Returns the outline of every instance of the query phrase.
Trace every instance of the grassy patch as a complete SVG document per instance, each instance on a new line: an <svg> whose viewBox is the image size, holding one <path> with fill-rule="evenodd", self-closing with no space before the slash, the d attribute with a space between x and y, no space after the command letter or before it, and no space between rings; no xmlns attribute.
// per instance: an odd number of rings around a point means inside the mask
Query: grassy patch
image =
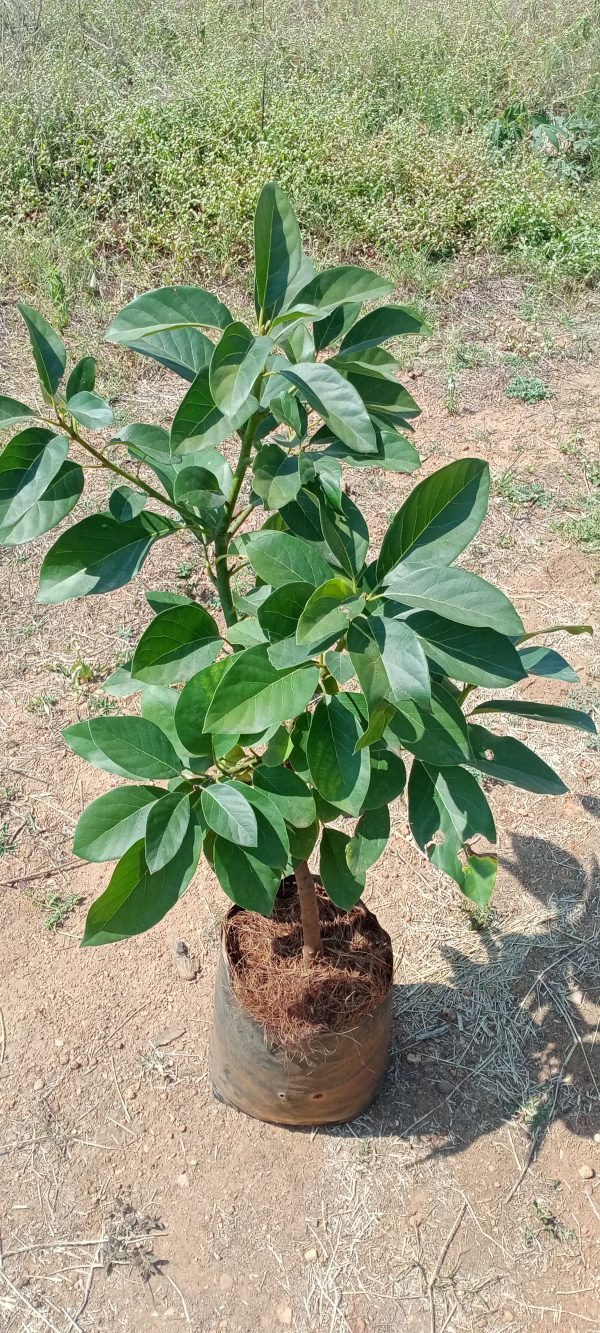
<svg viewBox="0 0 600 1333"><path fill-rule="evenodd" d="M516 399L530 405L551 397L551 391L545 381L539 378L520 375L513 378L507 386L505 391L507 397Z"/></svg>
<svg viewBox="0 0 600 1333"><path fill-rule="evenodd" d="M531 505L538 505L545 508L552 502L553 496L551 492L547 490L543 484L538 482L528 482L518 479L512 472L507 471L493 481L493 493L513 505L518 506L526 504Z"/></svg>
<svg viewBox="0 0 600 1333"><path fill-rule="evenodd" d="M44 926L50 930L55 930L64 925L66 919L78 904L80 900L76 894L61 895L49 891L43 904L44 910Z"/></svg>

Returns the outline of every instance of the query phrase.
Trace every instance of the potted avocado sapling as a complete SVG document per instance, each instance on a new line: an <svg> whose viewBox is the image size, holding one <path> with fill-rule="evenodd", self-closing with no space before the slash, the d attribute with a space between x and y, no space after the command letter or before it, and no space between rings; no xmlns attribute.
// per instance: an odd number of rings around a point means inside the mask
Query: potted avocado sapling
<svg viewBox="0 0 600 1333"><path fill-rule="evenodd" d="M398 379L398 363L384 343L428 331L415 311L389 302L393 283L352 264L314 273L289 200L277 185L267 184L255 215L255 328L237 320L217 297L195 287L166 287L137 297L110 324L108 341L155 360L186 383L170 429L137 423L115 430L111 406L95 392L95 361L86 356L65 376L66 354L62 339L34 309L21 305L41 385L37 406L0 398L0 425L18 427L0 458L0 540L8 547L30 542L65 520L83 495L86 467L103 467L115 478L107 509L64 527L41 563L39 600L48 605L113 591L129 582L157 544L192 534L223 613L218 620L200 602L176 592L146 592L152 616L129 661L103 687L122 700L123 715L99 715L66 728L63 738L76 755L126 783L109 789L83 811L75 832L74 852L90 862L116 861L105 890L89 909L83 943L93 947L139 934L159 922L192 883L203 855L232 904L223 926L211 1061L216 1093L229 1103L265 1120L299 1124L347 1121L368 1106L382 1080L388 1056L392 957L390 938L362 901L367 874L384 852L390 831L390 804L405 791L411 831L420 849L480 908L489 902L496 874L495 823L484 789L493 780L538 793L563 793L562 779L522 742L495 729L502 714L594 730L587 713L496 694L531 676L576 680L565 659L528 633L504 592L456 563L487 515L489 477L486 462L464 457L418 481L390 522L378 553L371 549L366 520L347 492L344 468L413 473L420 461L408 433L419 408Z"/></svg>

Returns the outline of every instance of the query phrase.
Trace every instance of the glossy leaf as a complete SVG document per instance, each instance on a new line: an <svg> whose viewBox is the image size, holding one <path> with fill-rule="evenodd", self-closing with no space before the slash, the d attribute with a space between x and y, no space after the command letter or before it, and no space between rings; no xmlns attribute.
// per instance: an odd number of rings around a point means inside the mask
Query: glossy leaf
<svg viewBox="0 0 600 1333"><path fill-rule="evenodd" d="M313 583L298 582L283 585L274 589L258 608L258 621L271 642L277 642L291 637L295 640L297 626L301 615L314 590Z"/></svg>
<svg viewBox="0 0 600 1333"><path fill-rule="evenodd" d="M545 678L555 679L575 683L580 678L567 661L557 651L541 646L531 645L519 650L518 654L524 670L528 675Z"/></svg>
<svg viewBox="0 0 600 1333"><path fill-rule="evenodd" d="M187 833L175 857L153 875L148 868L144 854L144 841L140 840L127 851L115 868L107 889L92 906L88 914L82 944L87 946L104 944L142 933L157 923L182 895L196 871L202 844L202 829L197 821L191 820Z"/></svg>
<svg viewBox="0 0 600 1333"><path fill-rule="evenodd" d="M162 330L141 338L137 341L127 341L128 350L149 357L187 381L192 383L200 370L209 364L214 348L214 343L196 327L183 327L175 329Z"/></svg>
<svg viewBox="0 0 600 1333"><path fill-rule="evenodd" d="M532 720L569 726L590 733L596 734L596 725L589 713L568 707L518 700L490 699L472 709L471 715L486 713L500 713L527 718Z"/></svg>
<svg viewBox="0 0 600 1333"><path fill-rule="evenodd" d="M245 546L245 553L256 575L275 589L287 584L304 582L317 587L331 578L333 571L324 558L305 541L288 533L264 531L251 535Z"/></svg>
<svg viewBox="0 0 600 1333"><path fill-rule="evenodd" d="M322 316L331 313L338 305L362 303L367 300L376 300L387 296L393 289L393 283L362 267L347 265L326 269L312 278L295 296L292 307L283 315L279 316L278 323L293 315Z"/></svg>
<svg viewBox="0 0 600 1333"><path fill-rule="evenodd" d="M341 305L333 309L330 314L319 320L315 320L313 327L314 342L316 350L320 351L330 346L350 330L354 324L360 311L362 302L352 304L350 303Z"/></svg>
<svg viewBox="0 0 600 1333"><path fill-rule="evenodd" d="M220 444L230 432L230 423L215 403L209 382L209 366L205 365L200 370L180 404L172 423L170 435L170 448L175 452L185 444L188 452L195 444L197 447Z"/></svg>
<svg viewBox="0 0 600 1333"><path fill-rule="evenodd" d="M390 818L388 806L384 805L374 810L365 812L358 821L354 834L345 848L346 861L352 873L357 876L364 875L379 860L385 849L390 835Z"/></svg>
<svg viewBox="0 0 600 1333"><path fill-rule="evenodd" d="M164 788L147 786L119 787L103 794L86 807L80 817L75 830L73 845L74 854L89 862L101 862L118 859L134 843L144 836L149 810L154 803L164 796Z"/></svg>
<svg viewBox="0 0 600 1333"><path fill-rule="evenodd" d="M205 724L207 731L243 731L251 733L259 732L298 715L310 701L318 680L318 668L311 665L277 671L270 662L266 646L260 645L235 655L233 662L218 686L208 711Z"/></svg>
<svg viewBox="0 0 600 1333"><path fill-rule="evenodd" d="M167 608L156 616L144 632L135 651L132 662L132 675L141 680L159 684L169 684L175 681L187 681L200 670L214 661L221 648L221 640L216 623L211 615L199 604Z"/></svg>
<svg viewBox="0 0 600 1333"><path fill-rule="evenodd" d="M53 436L50 431L36 427L27 429L13 437L0 456L0 527L11 528L43 494L62 466L68 451L68 443L64 436Z"/></svg>
<svg viewBox="0 0 600 1333"><path fill-rule="evenodd" d="M229 417L235 417L248 398L259 374L264 368L267 358L273 347L272 341L267 337L255 337L243 322L234 322L228 326L216 347L211 360L209 370L210 391L217 407Z"/></svg>
<svg viewBox="0 0 600 1333"><path fill-rule="evenodd" d="M43 494L27 510L20 520L9 527L0 527L0 543L7 546L14 546L27 543L55 527L71 512L79 499L84 487L84 476L82 468L77 464L67 460L63 464Z"/></svg>
<svg viewBox="0 0 600 1333"><path fill-rule="evenodd" d="M312 782L324 799L333 803L347 814L359 814L369 786L370 766L368 749L356 752L356 746L361 734L360 723L347 695L339 694L319 701L310 721L306 752Z"/></svg>
<svg viewBox="0 0 600 1333"><path fill-rule="evenodd" d="M128 523L121 523L108 514L97 514L85 518L62 534L48 552L41 566L39 602L54 604L76 597L107 592L123 586L138 572L155 540L171 529L165 527L162 531L145 523L143 514Z"/></svg>
<svg viewBox="0 0 600 1333"><path fill-rule="evenodd" d="M404 567L448 565L462 552L479 530L487 511L489 492L489 466L478 459L462 459L438 470L415 487L389 526L382 545L377 571L380 582L402 560Z"/></svg>
<svg viewBox="0 0 600 1333"><path fill-rule="evenodd" d="M352 624L348 633L347 646L355 671L368 704L370 713L374 706L385 701L395 702L410 699L425 708L429 707L431 695L430 677L424 650L414 632L406 622L376 615L370 617L362 616Z"/></svg>
<svg viewBox="0 0 600 1333"><path fill-rule="evenodd" d="M269 409L276 421L287 426L297 438L303 438L307 431L308 419L306 410L295 394L289 390L269 400Z"/></svg>
<svg viewBox="0 0 600 1333"><path fill-rule="evenodd" d="M116 487L109 497L109 512L120 522L127 522L135 518L145 508L148 498L147 494L135 490L126 484Z"/></svg>
<svg viewBox="0 0 600 1333"><path fill-rule="evenodd" d="M147 865L151 873L155 873L172 860L179 850L189 827L191 816L190 797L184 792L175 792L165 794L151 808L148 815L145 834L145 856Z"/></svg>
<svg viewBox="0 0 600 1333"><path fill-rule="evenodd" d="M470 743L470 731L460 708L448 690L433 681L430 709L423 709L407 700L396 705L396 711L386 730L385 736L389 746L398 752L398 747L407 749L424 762L440 767L459 765L471 762Z"/></svg>
<svg viewBox="0 0 600 1333"><path fill-rule="evenodd" d="M341 496L339 511L334 510L323 495L319 507L321 527L325 541L336 561L351 578L359 575L363 568L369 547L369 534L366 522L360 511L344 492Z"/></svg>
<svg viewBox="0 0 600 1333"><path fill-rule="evenodd" d="M319 870L322 883L333 902L345 911L350 911L359 900L365 884L365 871L353 871L348 864L347 856L350 840L347 834L335 829L326 828L322 831Z"/></svg>
<svg viewBox="0 0 600 1333"><path fill-rule="evenodd" d="M294 500L301 486L301 461L299 457L290 454L275 443L269 442L261 447L255 457L253 465L253 490L263 499L266 509L277 509Z"/></svg>
<svg viewBox="0 0 600 1333"><path fill-rule="evenodd" d="M381 426L376 429L377 454L355 454L339 441L335 441L329 444L323 455L343 459L346 464L353 468L370 468L401 473L412 473L419 465L420 460L417 450L407 438L401 435L392 427Z"/></svg>
<svg viewBox="0 0 600 1333"><path fill-rule="evenodd" d="M164 780L179 776L181 769L181 762L171 743L158 726L146 719L136 716L98 716L86 721L74 724L64 729L62 735L73 752L94 766L124 778L160 779Z"/></svg>
<svg viewBox="0 0 600 1333"><path fill-rule="evenodd" d="M176 714L181 695L178 690L162 685L143 685L133 680L133 688L142 689L141 706L142 717L154 722L170 740L179 757L182 767L196 773L205 772L212 762L213 755L209 737L200 747L198 752L189 750L183 743L178 732L176 722Z"/></svg>
<svg viewBox="0 0 600 1333"><path fill-rule="evenodd" d="M410 616L407 622L420 639L428 656L448 677L462 682L489 687L508 686L523 678L526 673L525 666L511 639L493 629L462 625L431 612L419 612Z"/></svg>
<svg viewBox="0 0 600 1333"><path fill-rule="evenodd" d="M182 743L190 753L199 755L212 752L213 739L205 730L206 716L217 687L223 676L233 663L234 659L233 655L222 659L206 667L188 681L180 695L175 714L176 729Z"/></svg>
<svg viewBox="0 0 600 1333"><path fill-rule="evenodd" d="M357 453L377 453L375 431L363 402L352 385L333 368L324 363L309 363L303 362L282 372L285 378L295 385L312 408L319 413L340 440Z"/></svg>
<svg viewBox="0 0 600 1333"><path fill-rule="evenodd" d="M280 871L286 866L289 856L289 838L283 816L276 802L267 791L233 779L229 785L245 797L254 811L257 828L257 839L256 848L252 850L252 855L258 861Z"/></svg>
<svg viewBox="0 0 600 1333"><path fill-rule="evenodd" d="M296 636L297 643L301 645L316 645L331 635L339 636L346 630L353 619L361 613L365 603L364 596L356 593L353 586L347 579L339 577L329 580L314 591L306 603L297 623Z"/></svg>
<svg viewBox="0 0 600 1333"><path fill-rule="evenodd" d="M254 785L267 793L278 808L284 820L294 828L309 828L314 822L316 815L314 798L307 785L292 769L280 766L266 766L264 762L254 771Z"/></svg>
<svg viewBox="0 0 600 1333"><path fill-rule="evenodd" d="M257 314L268 320L281 309L288 289L300 271L302 260L302 247L299 227L291 204L286 194L277 183L270 182L264 186L259 197L254 220L255 272L255 297Z"/></svg>
<svg viewBox="0 0 600 1333"><path fill-rule="evenodd" d="M67 407L71 417L88 430L101 430L113 426L114 416L111 406L94 392L80 391L68 399Z"/></svg>
<svg viewBox="0 0 600 1333"><path fill-rule="evenodd" d="M214 869L221 886L230 899L239 906L249 911L254 911L270 917L281 878L280 872L263 864L244 848L217 836L214 846Z"/></svg>
<svg viewBox="0 0 600 1333"><path fill-rule="evenodd" d="M124 344L136 343L141 339L164 331L194 327L225 329L231 322L231 313L214 295L196 287L176 286L157 289L148 292L130 302L114 319L106 334L107 341Z"/></svg>
<svg viewBox="0 0 600 1333"><path fill-rule="evenodd" d="M227 629L227 638L230 643L244 648L254 646L258 644L266 642L266 637L256 617L249 617L239 621L234 625Z"/></svg>
<svg viewBox="0 0 600 1333"><path fill-rule="evenodd" d="M144 594L146 600L155 614L158 614L168 607L193 604L193 599L183 594L161 590L146 590Z"/></svg>
<svg viewBox="0 0 600 1333"><path fill-rule="evenodd" d="M14 399L0 395L0 430L17 424L21 424L29 419L35 418L36 414L34 410Z"/></svg>
<svg viewBox="0 0 600 1333"><path fill-rule="evenodd" d="M49 396L53 396L57 389L65 369L66 359L66 351L62 339L45 319L35 309L21 302L17 307L27 327L36 366L41 385Z"/></svg>
<svg viewBox="0 0 600 1333"><path fill-rule="evenodd" d="M331 650L325 653L325 663L329 671L334 678L340 685L344 685L354 676L355 672L353 664L348 654L343 651Z"/></svg>
<svg viewBox="0 0 600 1333"><path fill-rule="evenodd" d="M408 307L388 305L373 310L355 323L343 339L341 346L343 351L350 349L356 351L371 348L391 339L401 336L421 336L431 333L430 328L417 312Z"/></svg>
<svg viewBox="0 0 600 1333"><path fill-rule="evenodd" d="M555 795L564 794L568 789L554 770L524 744L509 736L499 736L476 724L471 724L468 729L473 757L471 765L493 778L537 793Z"/></svg>
<svg viewBox="0 0 600 1333"><path fill-rule="evenodd" d="M522 622L513 605L499 589L478 576L462 568L448 567L406 567L403 562L386 578L386 594L405 606L431 611L446 619L478 628L491 628L507 636L518 636L522 631Z"/></svg>
<svg viewBox="0 0 600 1333"><path fill-rule="evenodd" d="M65 392L67 400L80 393L94 391L96 375L96 359L90 356L85 356L76 363L68 378Z"/></svg>
<svg viewBox="0 0 600 1333"><path fill-rule="evenodd" d="M235 785L229 782L219 782L203 789L201 799L202 811L208 825L215 833L239 845L256 847L258 839L256 815L247 797L239 788L239 784Z"/></svg>
<svg viewBox="0 0 600 1333"><path fill-rule="evenodd" d="M394 424L406 427L407 421L421 413L418 405L402 384L388 373L382 373L362 364L343 363L336 359L336 367L339 371L357 391L369 414L378 424L388 428Z"/></svg>
<svg viewBox="0 0 600 1333"><path fill-rule="evenodd" d="M363 811L374 810L390 803L403 793L406 783L406 768L401 758L383 746L376 746L371 750L370 759L371 766L369 786L362 807Z"/></svg>

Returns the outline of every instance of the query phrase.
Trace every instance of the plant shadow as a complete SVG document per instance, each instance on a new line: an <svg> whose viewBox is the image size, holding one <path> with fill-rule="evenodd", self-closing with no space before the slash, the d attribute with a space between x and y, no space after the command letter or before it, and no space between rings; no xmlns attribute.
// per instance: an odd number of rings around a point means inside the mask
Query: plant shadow
<svg viewBox="0 0 600 1333"><path fill-rule="evenodd" d="M574 1134L589 1138L600 1130L600 1019L590 1016L600 998L600 882L595 858L585 869L576 856L543 838L512 834L512 855L500 860L513 877L540 902L538 912L530 899L516 928L504 933L495 920L469 937L464 952L443 945L440 952L451 973L447 984L395 985L392 1054L384 1086L373 1106L350 1125L329 1127L328 1134L361 1137L394 1136L427 1148L427 1157L460 1154L476 1140L510 1121L521 1127L537 1151L554 1120L561 1119Z"/></svg>

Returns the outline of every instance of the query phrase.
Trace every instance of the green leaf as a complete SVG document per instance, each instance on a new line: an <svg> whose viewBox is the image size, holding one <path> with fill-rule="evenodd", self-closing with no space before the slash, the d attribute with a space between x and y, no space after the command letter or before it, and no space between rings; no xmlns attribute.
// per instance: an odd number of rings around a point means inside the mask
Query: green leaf
<svg viewBox="0 0 600 1333"><path fill-rule="evenodd" d="M309 858L316 845L320 829L319 823L316 821L307 828L289 827L290 857L288 864L285 870L285 874L292 873L301 863Z"/></svg>
<svg viewBox="0 0 600 1333"><path fill-rule="evenodd" d="M308 419L306 410L295 394L289 391L269 400L269 410L277 422L288 426L295 436L301 439L305 436L308 426Z"/></svg>
<svg viewBox="0 0 600 1333"><path fill-rule="evenodd" d="M355 673L353 664L348 654L343 651L331 650L325 653L325 663L329 672L340 685L344 685L353 677Z"/></svg>
<svg viewBox="0 0 600 1333"><path fill-rule="evenodd" d="M385 805L374 810L365 812L358 821L354 834L346 846L345 851L346 861L351 872L355 875L363 875L379 860L385 849L390 835L390 819L389 808Z"/></svg>
<svg viewBox="0 0 600 1333"><path fill-rule="evenodd" d="M17 307L27 326L34 358L41 385L49 396L53 396L61 380L66 365L66 352L63 341L46 320L33 308L20 302Z"/></svg>
<svg viewBox="0 0 600 1333"><path fill-rule="evenodd" d="M224 329L231 323L231 313L216 297L200 288L181 286L161 288L148 292L129 303L115 318L107 331L106 340L123 344L137 343L141 339L169 330L197 327Z"/></svg>
<svg viewBox="0 0 600 1333"><path fill-rule="evenodd" d="M378 300L388 295L394 289L392 283L369 270L361 267L348 265L329 268L312 278L295 296L292 307L285 314L278 317L277 323L282 323L289 318L302 315L311 316L323 316L332 312L338 305L361 303L368 300Z"/></svg>
<svg viewBox="0 0 600 1333"><path fill-rule="evenodd" d="M197 820L191 820L187 833L175 857L155 874L150 873L145 860L143 839L136 843L127 851L115 868L107 889L92 906L88 915L82 944L87 946L104 944L144 932L158 922L182 895L196 871L202 844L202 829Z"/></svg>
<svg viewBox="0 0 600 1333"><path fill-rule="evenodd" d="M239 845L256 847L258 839L257 821L255 813L244 791L239 790L240 785L227 782L219 782L203 789L201 799L202 811L208 825L215 833Z"/></svg>
<svg viewBox="0 0 600 1333"><path fill-rule="evenodd" d="M168 591L158 590L149 590L144 593L145 598L148 603L155 614L158 614L168 607L186 605L193 605L193 599L183 594Z"/></svg>
<svg viewBox="0 0 600 1333"><path fill-rule="evenodd" d="M254 220L255 264L256 275L255 284L256 311L261 320L269 320L281 309L288 289L300 271L302 260L302 247L299 227L291 204L286 194L277 183L270 182L264 186L259 197Z"/></svg>
<svg viewBox="0 0 600 1333"><path fill-rule="evenodd" d="M275 443L269 442L261 447L255 457L253 464L253 489L263 500L266 508L277 509L294 500L301 486L300 458L286 452Z"/></svg>
<svg viewBox="0 0 600 1333"><path fill-rule="evenodd" d="M361 734L359 721L346 693L320 699L311 718L306 750L311 780L324 799L333 803L346 813L355 815L359 813L369 786L370 769L369 750L355 751Z"/></svg>
<svg viewBox="0 0 600 1333"><path fill-rule="evenodd" d="M80 424L91 431L104 429L111 426L114 421L114 415L111 406L97 394L85 391L81 391L68 399L67 408L70 415Z"/></svg>
<svg viewBox="0 0 600 1333"><path fill-rule="evenodd" d="M215 403L209 383L209 368L206 364L200 370L180 404L172 423L170 435L170 448L174 453L185 444L187 451L195 444L204 446L220 444L231 431L230 423Z"/></svg>
<svg viewBox="0 0 600 1333"><path fill-rule="evenodd" d="M271 737L262 756L262 765L269 767L278 767L287 762L292 750L292 744L289 732L285 726L280 725Z"/></svg>
<svg viewBox="0 0 600 1333"><path fill-rule="evenodd" d="M254 785L267 793L275 804L284 820L293 828L308 828L314 823L316 816L314 797L306 784L292 769L285 767L265 766L264 761L254 772Z"/></svg>
<svg viewBox="0 0 600 1333"><path fill-rule="evenodd" d="M406 606L434 612L448 620L474 627L491 628L508 636L518 636L522 631L522 621L512 604L500 590L480 577L461 568L435 566L431 567L406 567L402 563L386 579L386 593Z"/></svg>
<svg viewBox="0 0 600 1333"><path fill-rule="evenodd" d="M304 454L312 463L319 487L326 499L336 512L342 512L343 489L342 491L343 475L341 465L337 459L326 454L311 453Z"/></svg>
<svg viewBox="0 0 600 1333"><path fill-rule="evenodd" d="M256 617L249 617L238 622L227 629L227 638L230 643L245 648L266 642L266 637Z"/></svg>
<svg viewBox="0 0 600 1333"><path fill-rule="evenodd" d="M332 635L339 636L346 630L351 622L363 609L365 602L364 596L356 593L352 584L345 578L338 577L330 579L314 591L306 603L297 623L296 640L299 645L315 645Z"/></svg>
<svg viewBox="0 0 600 1333"><path fill-rule="evenodd" d="M336 358L335 363L337 369L355 389L368 410L369 416L387 428L394 424L405 426L409 419L420 414L420 409L413 398L399 381L391 376L364 364L352 363ZM364 352L363 356L370 355Z"/></svg>
<svg viewBox="0 0 600 1333"><path fill-rule="evenodd" d="M18 401L9 397L0 395L0 429L4 429L13 425L19 424L28 419L35 418L36 412L32 409Z"/></svg>
<svg viewBox="0 0 600 1333"><path fill-rule="evenodd" d="M87 392L93 392L95 386L96 370L96 359L90 356L79 359L69 376L65 391L67 400L80 393Z"/></svg>
<svg viewBox="0 0 600 1333"><path fill-rule="evenodd" d="M188 750L182 742L178 732L175 717L181 696L180 691L161 685L144 685L142 690L141 705L142 717L156 724L168 738L176 751L184 768L196 773L205 772L212 762L213 756L210 738L205 738L204 744L200 746L199 752ZM134 687L140 688L141 683L133 681Z"/></svg>
<svg viewBox="0 0 600 1333"><path fill-rule="evenodd" d="M274 345L269 337L255 337L243 322L234 322L227 327L215 349L210 364L209 376L210 390L216 406L227 416L232 417L241 409L248 398L258 376L264 368L267 358Z"/></svg>
<svg viewBox="0 0 600 1333"><path fill-rule="evenodd" d="M359 575L363 568L369 547L369 534L366 522L362 514L347 495L342 493L339 512L330 506L325 497L321 498L319 509L321 525L324 538L335 559L351 578Z"/></svg>
<svg viewBox="0 0 600 1333"><path fill-rule="evenodd" d="M319 674L318 666L296 666L280 672L274 668L269 659L266 646L260 645L236 654L230 667L219 684L209 708L205 723L206 731L259 732L297 715L305 709L315 690Z"/></svg>
<svg viewBox="0 0 600 1333"><path fill-rule="evenodd" d="M14 546L27 543L53 528L67 515L71 512L83 491L84 483L83 469L78 464L66 460L43 494L27 510L20 520L9 527L0 527L0 543L7 546Z"/></svg>
<svg viewBox="0 0 600 1333"><path fill-rule="evenodd" d="M343 304L338 306L323 318L314 322L313 327L313 333L315 345L317 352L326 348L343 336L351 328L360 312L362 301L354 304Z"/></svg>
<svg viewBox="0 0 600 1333"><path fill-rule="evenodd" d="M574 683L579 681L579 677L570 665L557 651L542 646L533 645L519 650L518 654L524 670L528 675L539 677L555 679Z"/></svg>
<svg viewBox="0 0 600 1333"><path fill-rule="evenodd" d="M348 634L347 645L355 671L369 706L369 715L374 706L385 701L398 702L409 699L427 709L430 703L431 695L429 672L424 650L407 622L376 616L362 616L352 624Z"/></svg>
<svg viewBox="0 0 600 1333"><path fill-rule="evenodd" d="M250 536L245 546L245 553L256 575L274 588L279 588L287 584L304 582L317 587L331 578L333 571L324 558L305 541L288 533L263 531Z"/></svg>
<svg viewBox="0 0 600 1333"><path fill-rule="evenodd" d="M365 884L365 872L351 870L346 857L351 839L345 833L334 829L326 828L322 831L320 854L320 877L328 895L336 905L349 912L359 900Z"/></svg>
<svg viewBox="0 0 600 1333"><path fill-rule="evenodd" d="M466 895L483 905L490 899L495 877L496 857L475 857L470 851L467 840L481 835L495 842L496 832L492 814L485 796L475 778L460 768L445 768L443 773L414 761L408 785L409 822L415 840L436 867L453 878ZM466 855L465 863L460 858L461 851Z"/></svg>
<svg viewBox="0 0 600 1333"><path fill-rule="evenodd" d="M389 723L394 716L395 710L393 704L383 701L379 701L373 706L366 729L363 733L356 747L357 751L375 744L381 740Z"/></svg>
<svg viewBox="0 0 600 1333"><path fill-rule="evenodd" d="M280 871L284 869L288 861L290 851L288 834L283 816L276 801L266 791L242 782L233 780L230 785L241 793L253 808L256 817L257 829L256 849L251 852L256 860Z"/></svg>
<svg viewBox="0 0 600 1333"><path fill-rule="evenodd" d="M376 572L380 581L401 561L410 567L448 565L462 552L479 530L487 511L489 492L489 468L487 463L476 459L462 459L441 468L416 486L392 521L384 538Z"/></svg>
<svg viewBox="0 0 600 1333"><path fill-rule="evenodd" d="M127 522L135 518L145 508L148 498L147 494L135 490L127 485L119 485L111 494L109 498L109 512L120 522Z"/></svg>
<svg viewBox="0 0 600 1333"><path fill-rule="evenodd" d="M258 621L272 643L291 638L295 640L297 626L301 615L314 590L313 583L299 582L285 584L274 589L266 598L258 609Z"/></svg>
<svg viewBox="0 0 600 1333"><path fill-rule="evenodd" d="M353 326L343 339L341 346L342 351L351 350L355 352L373 347L391 339L403 336L422 336L430 333L431 329L417 312L408 307L390 305L380 307L368 313Z"/></svg>
<svg viewBox="0 0 600 1333"><path fill-rule="evenodd" d="M222 644L217 625L212 616L199 604L167 608L156 616L144 632L134 653L131 671L135 678L157 684L170 684L176 681L187 681L204 667L210 665L219 654Z"/></svg>
<svg viewBox="0 0 600 1333"><path fill-rule="evenodd" d="M447 689L432 681L432 693L430 710L425 710L408 700L396 705L396 713L388 725L385 735L389 748L406 748L424 762L440 767L459 765L472 762L469 742L471 733L460 708Z"/></svg>
<svg viewBox="0 0 600 1333"><path fill-rule="evenodd" d="M589 634L593 634L593 628L589 625L574 625L560 624L522 634L519 640L520 644L526 642L530 639L553 633L562 632L566 632L572 635Z"/></svg>
<svg viewBox="0 0 600 1333"><path fill-rule="evenodd" d="M97 514L85 518L62 534L48 552L41 566L39 601L48 604L54 604L76 597L107 592L124 586L140 569L153 543L171 529L166 528L162 531L146 523L144 513L128 523L121 523L108 514Z"/></svg>
<svg viewBox="0 0 600 1333"><path fill-rule="evenodd" d="M205 731L206 716L217 687L225 672L229 670L234 660L233 655L204 668L187 683L180 695L176 710L175 719L176 729L182 743L190 753L199 755L212 752L212 738Z"/></svg>
<svg viewBox="0 0 600 1333"><path fill-rule="evenodd" d="M408 623L424 645L426 653L445 675L459 681L489 687L508 686L523 678L526 673L524 665L511 640L493 629L461 625L430 612L419 612L410 616Z"/></svg>
<svg viewBox="0 0 600 1333"><path fill-rule="evenodd" d="M141 688L140 682L132 682L130 667L131 663L129 662L118 668L105 680L102 686L103 692L114 697L129 697L139 692Z"/></svg>
<svg viewBox="0 0 600 1333"><path fill-rule="evenodd" d="M162 330L146 336L137 341L127 341L128 350L149 357L189 382L194 380L200 369L209 364L214 348L213 342L196 327L185 327L177 329Z"/></svg>
<svg viewBox="0 0 600 1333"><path fill-rule="evenodd" d="M470 900L482 907L486 907L492 896L496 880L498 865L497 857L489 854L485 855L467 853L467 858L463 876L462 891Z"/></svg>
<svg viewBox="0 0 600 1333"><path fill-rule="evenodd" d="M586 712L572 708L547 704L514 700L490 699L476 706L472 711L471 715L491 712L523 717L532 720L569 726L590 733L596 733L596 726L592 717Z"/></svg>
<svg viewBox="0 0 600 1333"><path fill-rule="evenodd" d="M61 733L73 752L94 766L121 777L165 780L179 775L182 767L180 760L170 741L153 722L137 716L101 716L66 727Z"/></svg>
<svg viewBox="0 0 600 1333"><path fill-rule="evenodd" d="M476 724L469 724L469 734L473 757L470 764L498 781L505 782L540 794L560 795L569 790L554 770L525 745L511 737L499 736Z"/></svg>
<svg viewBox="0 0 600 1333"><path fill-rule="evenodd" d="M370 811L389 804L403 793L406 783L406 768L401 758L383 747L378 745L371 750L371 767L369 787L362 806L362 811Z"/></svg>
<svg viewBox="0 0 600 1333"><path fill-rule="evenodd" d="M271 915L281 878L280 872L263 864L243 848L217 836L214 846L214 869L221 886L230 899L239 906L249 911L255 911L267 916Z"/></svg>
<svg viewBox="0 0 600 1333"><path fill-rule="evenodd" d="M314 410L318 412L337 437L351 449L360 454L378 452L375 431L363 402L354 387L332 367L324 363L301 362L281 373L300 390L302 395Z"/></svg>
<svg viewBox="0 0 600 1333"><path fill-rule="evenodd" d="M59 471L68 453L68 443L64 436L53 436L47 429L29 428L13 437L0 456L0 527L8 528L15 524L44 493L47 487Z"/></svg>
<svg viewBox="0 0 600 1333"><path fill-rule="evenodd" d="M309 662L314 656L317 649L309 648L303 645L298 645L294 635L274 643L268 644L267 653L270 662L275 669L279 671L289 668L296 667ZM329 646L332 641L331 635L319 648L323 646Z"/></svg>
<svg viewBox="0 0 600 1333"><path fill-rule="evenodd" d="M150 873L155 873L164 867L177 854L189 827L191 816L190 800L187 793L175 791L164 795L150 809L146 825L145 840L145 856Z"/></svg>
<svg viewBox="0 0 600 1333"><path fill-rule="evenodd" d="M118 859L134 843L144 836L149 810L154 803L165 795L163 788L147 786L118 787L105 793L88 805L80 817L75 830L73 845L74 854L87 861L96 862Z"/></svg>
<svg viewBox="0 0 600 1333"><path fill-rule="evenodd" d="M339 441L335 441L329 445L322 456L343 459L347 465L353 468L369 468L386 470L398 473L412 473L419 465L420 461L418 453L414 446L406 437L399 435L393 427L379 426L376 431L377 454L355 454Z"/></svg>

